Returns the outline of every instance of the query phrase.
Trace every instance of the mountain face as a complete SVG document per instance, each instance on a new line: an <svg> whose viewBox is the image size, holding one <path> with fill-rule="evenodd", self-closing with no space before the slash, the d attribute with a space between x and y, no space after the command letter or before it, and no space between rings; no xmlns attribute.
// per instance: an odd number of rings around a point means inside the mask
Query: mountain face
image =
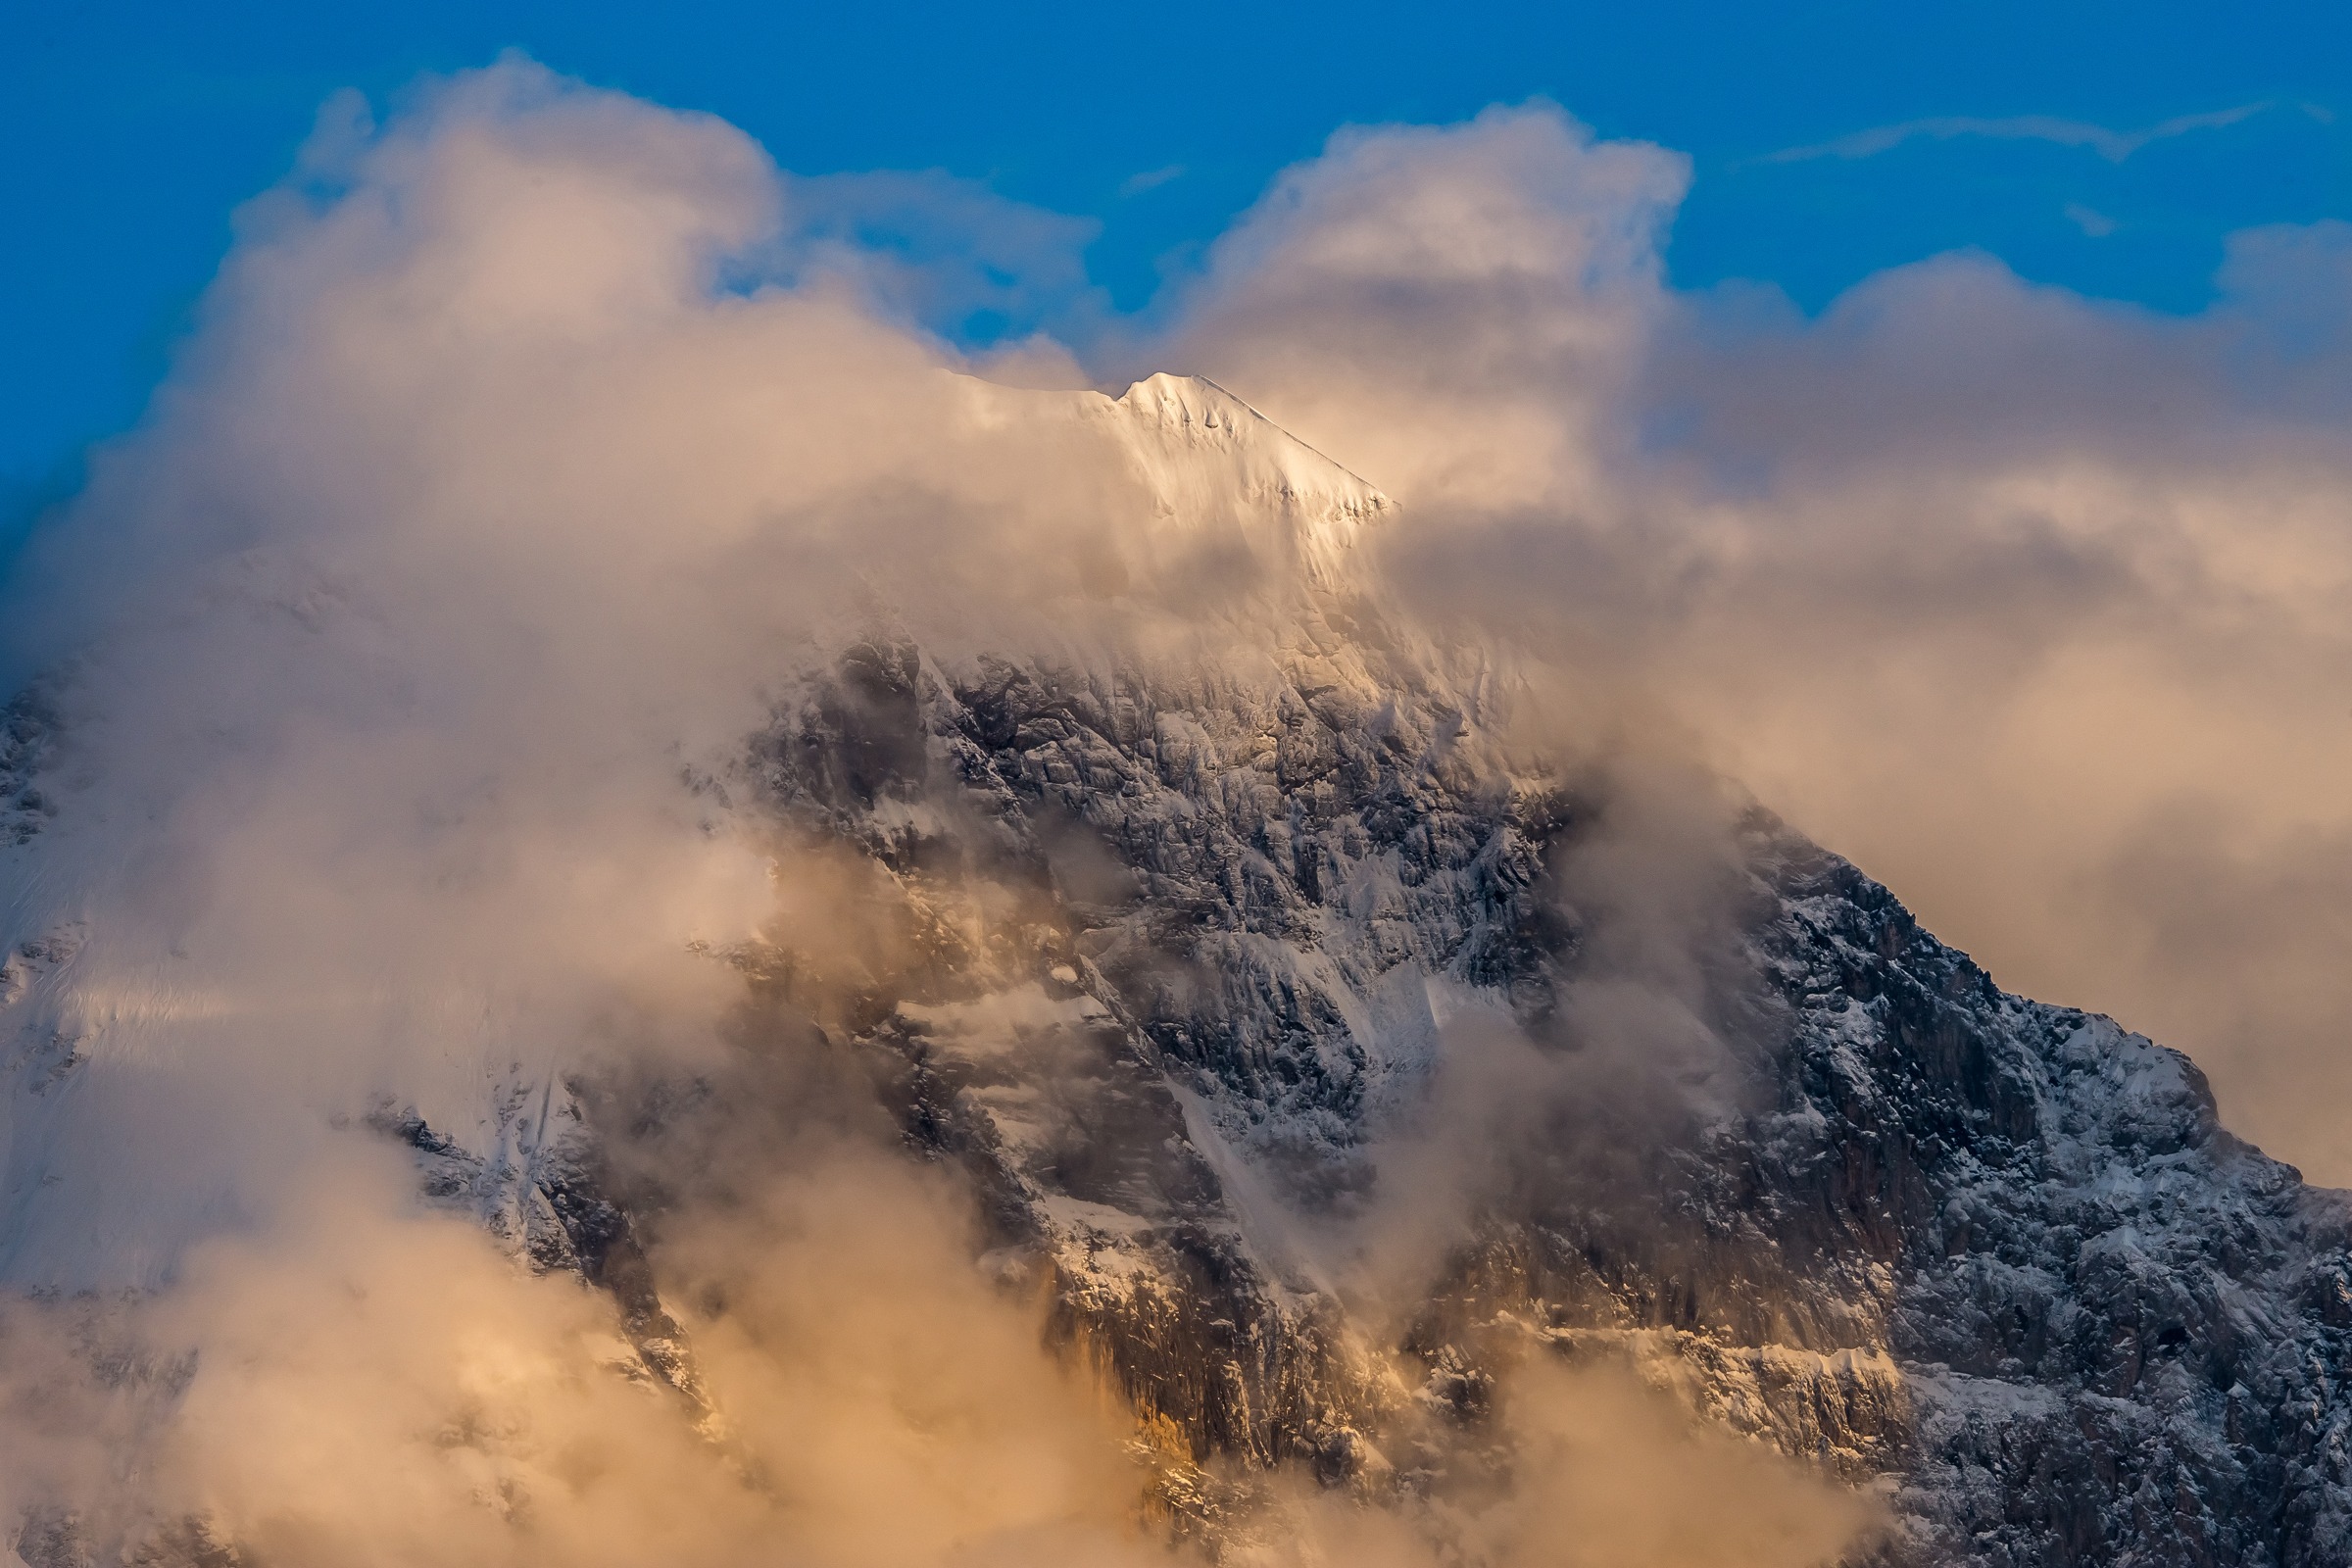
<svg viewBox="0 0 2352 1568"><path fill-rule="evenodd" d="M835 657L702 792L835 869L820 920L714 954L743 974L748 1036L819 1052L892 1119L907 1154L957 1172L985 1216L986 1264L1048 1295L1053 1335L1115 1378L1154 1457L1153 1507L1176 1533L1223 1551L1250 1538L1258 1478L1287 1469L1378 1504L1442 1503L1496 1463L1484 1438L1515 1368L1539 1357L1629 1369L1704 1418L1883 1497L1891 1524L1871 1552L1901 1564L2352 1563L2352 1206L2228 1134L2193 1064L2103 1018L2010 997L1865 875L1753 808L1654 809L1677 783L1504 740L1507 674L1407 630L1355 562L1390 503L1205 383L1163 378L1056 409L1131 451L1175 553L1223 537L1261 567L1202 620L1201 653L945 654L913 636L877 636ZM707 1408L690 1337L660 1294L659 1241L682 1195L656 1153L700 1142L760 1095L759 1076L650 1081L590 1072L503 1087L472 1127L436 1125L394 1098L367 1123L413 1153L427 1199L477 1216L531 1268L573 1272L612 1293L648 1372ZM39 832L46 709L21 704L0 733L0 776L19 834ZM29 1011L10 1021L13 1114L21 1120L74 1063L29 1047ZM21 944L0 986L12 1010L67 956L62 937Z"/></svg>
<svg viewBox="0 0 2352 1568"><path fill-rule="evenodd" d="M1039 954L1027 983L977 997L948 987L894 1001L856 1036L894 1063L909 1141L968 1162L1008 1234L1048 1252L1066 1328L1102 1346L1139 1409L1174 1421L1195 1453L1311 1465L1323 1478L1408 1486L1417 1458L1391 1442L1404 1408L1474 1419L1501 1341L1632 1360L1686 1390L1701 1412L1857 1482L1892 1478L1898 1560L2001 1563L2352 1561L2345 1373L2352 1348L2352 1211L2223 1130L2192 1063L2103 1019L2008 996L1859 871L1758 815L1741 824L1737 954L1756 985L1719 998L1744 1102L1682 1107L1668 1126L1618 1112L1607 1095L1545 1107L1501 1195L1481 1205L1395 1345L1369 1368L1351 1350L1341 1308L1250 1214L1250 1175L1338 1201L1385 1100L1428 1072L1438 1031L1484 1007L1539 1039L1584 957L1570 860L1584 812L1574 795L1485 772L1448 747L1462 716L1444 690L1390 667L1356 681L1306 646L1281 688L1233 702L999 666L968 682L933 674L914 650L872 650L847 663L832 702L762 745L763 777L784 808L824 824L916 888L942 859L1007 855L1056 890L1069 947ZM915 803L956 799L969 837L908 830ZM1084 837L1079 867L1058 864L1054 833Z"/></svg>

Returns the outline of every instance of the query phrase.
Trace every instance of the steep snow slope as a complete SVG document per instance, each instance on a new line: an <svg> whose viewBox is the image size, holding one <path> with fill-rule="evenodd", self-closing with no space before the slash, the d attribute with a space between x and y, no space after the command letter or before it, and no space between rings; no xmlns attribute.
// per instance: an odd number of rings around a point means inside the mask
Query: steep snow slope
<svg viewBox="0 0 2352 1568"><path fill-rule="evenodd" d="M1116 400L1081 393L1075 403L1079 419L1105 427L1152 497L1161 527L1196 532L1213 526L1233 526L1265 559L1318 591L1339 592L1354 584L1360 564L1354 549L1361 531L1392 506L1385 496L1294 438L1210 381L1159 373L1137 383Z"/></svg>

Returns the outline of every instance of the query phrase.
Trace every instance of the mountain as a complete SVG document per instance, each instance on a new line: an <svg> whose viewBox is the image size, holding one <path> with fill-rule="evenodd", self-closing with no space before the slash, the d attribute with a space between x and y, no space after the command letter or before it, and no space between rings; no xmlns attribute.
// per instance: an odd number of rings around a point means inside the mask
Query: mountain
<svg viewBox="0 0 2352 1568"><path fill-rule="evenodd" d="M1526 1363L1624 1368L1706 1420L1878 1496L1888 1524L1864 1552L1898 1563L2324 1565L2352 1559L2352 1204L2230 1135L2195 1065L2104 1018L2012 997L1856 868L1692 774L1529 737L1525 680L1495 655L1433 642L1388 602L1364 555L1394 504L1209 383L1158 375L1119 397L1028 395L1020 407L1109 442L1156 504L1109 592L1137 598L1180 565L1184 638L977 653L880 632L833 656L702 791L836 870L819 920L712 950L742 976L747 1038L823 1054L889 1116L906 1155L957 1173L984 1216L984 1264L1046 1295L1052 1334L1114 1379L1152 1456L1152 1510L1178 1535L1244 1557L1270 1503L1260 1482L1291 1471L1372 1505L1442 1512L1498 1471L1494 1412ZM662 1229L686 1201L678 1152L716 1147L766 1080L743 1065L650 1077L586 1067L500 1083L470 1120L391 1097L365 1122L411 1152L430 1200L478 1217L530 1268L574 1273L612 1293L646 1368L709 1412L689 1328L661 1286ZM5 972L12 1121L29 1128L79 1059L40 1044L43 987L70 962L71 932L23 937ZM0 732L11 830L29 841L54 808L37 787L54 714L27 700Z"/></svg>

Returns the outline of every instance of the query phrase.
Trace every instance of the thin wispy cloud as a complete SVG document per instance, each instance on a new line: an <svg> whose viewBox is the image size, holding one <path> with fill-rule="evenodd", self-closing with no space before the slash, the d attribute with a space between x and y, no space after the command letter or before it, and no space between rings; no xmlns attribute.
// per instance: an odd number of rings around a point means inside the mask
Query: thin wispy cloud
<svg viewBox="0 0 2352 1568"><path fill-rule="evenodd" d="M2115 232L2119 225L2116 220L2082 203L2070 202L2063 209L2064 216L2081 229L2087 238L2103 238Z"/></svg>
<svg viewBox="0 0 2352 1568"><path fill-rule="evenodd" d="M1156 188L1177 179L1187 172L1187 167L1180 163L1153 170L1137 172L1121 182L1117 192L1123 197L1131 197Z"/></svg>
<svg viewBox="0 0 2352 1568"><path fill-rule="evenodd" d="M2176 117L2138 130L2119 130L2089 122L2043 115L2004 117L1936 117L1870 128L1821 143L1784 149L1750 161L1765 164L1789 164L1828 158L1858 160L1876 156L1918 139L1950 140L1967 137L2037 141L2091 151L2110 162L2121 163L2152 143L2202 130L2225 128L2266 112L2274 105L2267 100L2222 110Z"/></svg>

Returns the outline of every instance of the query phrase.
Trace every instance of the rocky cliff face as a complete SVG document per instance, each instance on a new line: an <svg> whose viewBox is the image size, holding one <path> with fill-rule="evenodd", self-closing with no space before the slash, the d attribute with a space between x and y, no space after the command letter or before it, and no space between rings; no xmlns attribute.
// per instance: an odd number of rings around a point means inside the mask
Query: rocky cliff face
<svg viewBox="0 0 2352 1568"><path fill-rule="evenodd" d="M1395 664L1333 670L1344 644L1301 642L1280 683L1246 693L1180 692L1000 664L950 676L909 648L864 650L823 703L762 741L758 775L784 814L833 834L946 908L962 877L1026 883L1049 913L1034 951L947 965L902 994L878 992L852 1034L892 1064L910 1140L967 1162L1011 1240L1051 1256L1064 1330L1102 1348L1140 1409L1180 1429L1194 1456L1309 1464L1324 1478L1401 1486L1444 1459L1418 1428L1433 1408L1474 1423L1493 1363L1532 1345L1631 1361L1711 1416L1854 1480L1891 1484L1902 1561L2338 1563L2352 1557L2346 1203L2222 1131L2195 1066L2104 1019L2009 997L1863 874L1756 814L1740 825L1736 914L1704 986L1726 1083L1636 1108L1656 1086L1568 1071L1471 1202L1416 1314L1388 1342L1367 1335L1262 1209L1339 1217L1375 1199L1381 1116L1429 1081L1447 1030L1483 1015L1576 1062L1572 994L1592 961L1573 865L1610 807L1476 762L1455 695Z"/></svg>
<svg viewBox="0 0 2352 1568"><path fill-rule="evenodd" d="M2352 1563L2352 1206L2228 1135L2194 1065L2104 1019L2009 997L1863 874L1754 809L1656 819L1638 776L1502 743L1496 671L1417 640L1352 571L1350 542L1388 504L1205 385L1161 379L1079 417L1116 423L1177 523L1217 511L1272 576L1201 635L1204 655L945 656L911 638L878 638L833 661L722 775L689 780L721 809L757 816L831 876L816 918L722 955L744 973L756 1024L825 1052L893 1115L909 1152L961 1171L987 1216L990 1265L1049 1289L1055 1334L1116 1377L1157 1460L1156 1503L1179 1531L1215 1544L1248 1534L1252 1477L1282 1466L1400 1505L1443 1494L1493 1459L1479 1441L1510 1367L1536 1354L1626 1365L1710 1419L1887 1496L1895 1528L1874 1551L1901 1563ZM466 1140L387 1103L371 1124L413 1150L429 1196L477 1215L532 1267L572 1270L613 1292L650 1374L700 1399L691 1354L646 1261L671 1193L638 1154L758 1088L581 1081L509 1093ZM29 833L44 731L32 709L9 717L0 772ZM28 948L9 967L12 998L49 957Z"/></svg>

